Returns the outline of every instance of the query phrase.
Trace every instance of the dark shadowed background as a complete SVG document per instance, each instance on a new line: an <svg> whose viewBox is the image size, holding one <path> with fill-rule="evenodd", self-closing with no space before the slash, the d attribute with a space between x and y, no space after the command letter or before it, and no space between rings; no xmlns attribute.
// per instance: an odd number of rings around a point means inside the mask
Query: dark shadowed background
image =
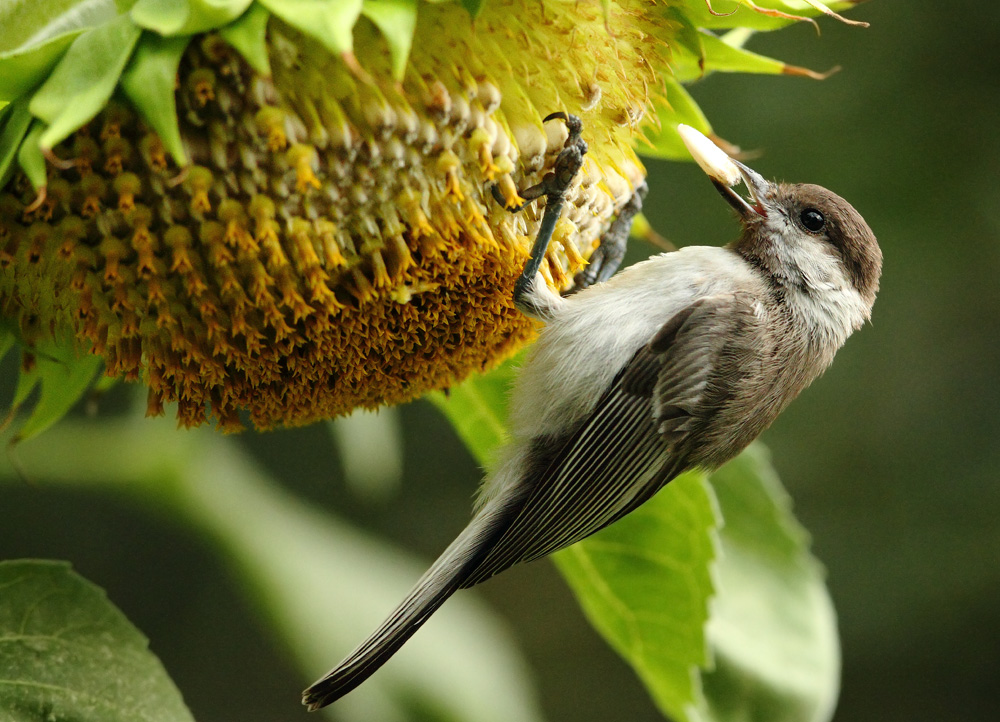
<svg viewBox="0 0 1000 722"><path fill-rule="evenodd" d="M844 649L843 693L836 720L855 722L1000 720L1000 412L1000 7L980 0L875 0L851 14L873 24L867 31L822 20L822 37L805 24L753 39L750 48L821 71L840 64L842 71L823 82L794 78L713 76L692 89L721 136L762 154L750 162L763 176L823 184L852 201L876 232L885 254L885 272L872 323L849 341L830 371L801 397L764 436L801 519L814 536L814 551L829 569L829 586L838 610ZM171 521L105 498L23 486L3 488L0 506L0 558L43 557L70 559L81 573L100 585L147 635L200 721L304 720L296 695L304 683L279 641L271 638L212 549ZM427 403L403 407L404 478L397 491L373 502L348 489L337 452L324 427L241 437L239 441L294 490L430 559L463 527L480 472L441 416ZM591 631L551 563L543 562L510 571L477 591L507 620L537 678L539 694L550 721L661 720L630 670ZM650 162L649 220L677 245L724 243L737 232L731 212L696 167ZM632 261L655 251L634 241ZM331 650L331 664L345 650Z"/></svg>

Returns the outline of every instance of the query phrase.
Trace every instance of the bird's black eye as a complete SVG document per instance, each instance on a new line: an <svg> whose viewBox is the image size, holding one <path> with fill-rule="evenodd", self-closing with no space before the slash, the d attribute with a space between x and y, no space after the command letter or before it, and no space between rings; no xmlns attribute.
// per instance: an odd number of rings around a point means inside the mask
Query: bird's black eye
<svg viewBox="0 0 1000 722"><path fill-rule="evenodd" d="M825 218L821 212L813 208L809 208L802 211L800 215L800 220L803 226L809 231L815 233L821 231L825 225Z"/></svg>

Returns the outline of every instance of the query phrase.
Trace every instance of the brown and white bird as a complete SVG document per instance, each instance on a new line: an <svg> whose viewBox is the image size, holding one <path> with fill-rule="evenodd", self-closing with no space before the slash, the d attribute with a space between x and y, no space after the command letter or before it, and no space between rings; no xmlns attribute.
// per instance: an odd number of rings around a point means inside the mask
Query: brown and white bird
<svg viewBox="0 0 1000 722"><path fill-rule="evenodd" d="M485 580L515 564L540 558L593 534L641 505L678 474L694 467L714 469L735 456L772 423L782 409L830 364L840 345L869 319L879 283L883 256L872 231L850 203L818 185L772 183L728 156L691 128L679 129L690 150L740 217L740 237L726 247L691 247L653 257L564 299L550 290L537 271L561 208L562 198L586 152L578 118L554 113L568 124L571 134L552 174L523 196L547 199L541 231L514 294L517 307L545 323L519 376L510 411L511 441L497 469L485 480L473 518L382 625L347 658L303 693L303 701L311 710L323 707L355 688L387 661L452 593ZM741 180L748 189L748 199L731 189Z"/></svg>

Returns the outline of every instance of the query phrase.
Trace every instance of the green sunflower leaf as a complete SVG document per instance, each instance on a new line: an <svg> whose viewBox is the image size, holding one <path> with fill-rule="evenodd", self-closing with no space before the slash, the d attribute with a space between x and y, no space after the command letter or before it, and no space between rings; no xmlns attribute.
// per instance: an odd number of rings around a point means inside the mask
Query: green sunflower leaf
<svg viewBox="0 0 1000 722"><path fill-rule="evenodd" d="M154 510L169 511L203 538L244 586L246 595L303 671L303 685L330 667L331 653L356 643L358 634L380 623L383 612L397 603L426 566L409 551L393 547L293 495L266 474L240 445L208 428L180 434L169 419L148 419L141 423L124 419L102 423L67 422L19 451L21 464L42 484L81 492L123 493ZM406 651L351 695L349 720L461 720L465 722L538 722L542 719L529 675L506 630L474 595L458 595L428 623L434 628L408 642ZM0 484L22 483L9 465L0 465ZM65 714L57 718L69 722L119 722L118 718L96 719ZM129 722L174 722L136 715ZM45 717L30 717L16 722L45 722ZM8 722L3 709L0 691L0 720ZM297 706L293 689L288 704Z"/></svg>
<svg viewBox="0 0 1000 722"><path fill-rule="evenodd" d="M664 83L667 93L667 103L658 108L659 131L647 136L648 146L638 148L640 153L650 157L674 160L690 160L690 155L675 129L680 122L692 127L709 136L712 132L711 126L704 114L685 88L673 78L664 77Z"/></svg>
<svg viewBox="0 0 1000 722"><path fill-rule="evenodd" d="M32 369L31 371L22 371L19 374L11 406L14 413L29 399L31 393L40 382L40 377L36 370ZM16 334L13 339L20 345Z"/></svg>
<svg viewBox="0 0 1000 722"><path fill-rule="evenodd" d="M413 39L417 17L417 0L365 0L361 13L375 24L387 42L392 60L393 75L398 80L402 80Z"/></svg>
<svg viewBox="0 0 1000 722"><path fill-rule="evenodd" d="M713 590L711 566L716 554L716 528L718 524L713 495L702 473L687 473L674 480L655 497L613 525L553 556L590 622L637 673L661 709L674 719L687 720L686 711L694 704L702 704L697 672L710 663L705 633Z"/></svg>
<svg viewBox="0 0 1000 722"><path fill-rule="evenodd" d="M114 19L120 12L115 0L9 0L0 5L0 26L4 29L0 37L0 99L9 100L20 96L41 82L49 71L76 38L85 30Z"/></svg>
<svg viewBox="0 0 1000 722"><path fill-rule="evenodd" d="M15 335L6 323L0 322L0 359L1 361L14 346L17 340Z"/></svg>
<svg viewBox="0 0 1000 722"><path fill-rule="evenodd" d="M825 722L831 718L839 690L840 654L835 614L825 583L823 568L809 552L809 537L793 516L790 500L770 464L769 455L762 445L756 444L710 477L725 523L720 530L721 552L715 570L719 593L714 601L708 634L715 662L714 668L702 674L706 701L705 719L720 722Z"/></svg>
<svg viewBox="0 0 1000 722"><path fill-rule="evenodd" d="M688 498L694 474L680 477L648 503L614 525L556 555L557 562L594 625L637 671L665 714L677 720L711 722L826 722L832 713L839 685L839 652L834 614L818 563L808 553L808 537L792 516L789 501L769 464L765 450L756 445L712 475L705 500L717 500L723 523L718 528L718 548L712 574L716 588L706 629L708 654L692 632L705 617L712 548L692 533L700 527L690 517L699 506Z"/></svg>
<svg viewBox="0 0 1000 722"><path fill-rule="evenodd" d="M165 35L172 34L184 27L191 13L191 7L188 0L138 0L131 12L131 19L137 26L157 32Z"/></svg>
<svg viewBox="0 0 1000 722"><path fill-rule="evenodd" d="M112 21L86 31L75 40L54 70L32 99L29 107L32 114L46 122L48 126L40 141L43 148L51 148L94 117L105 105L112 94L141 33L141 29L133 23L128 15L122 15Z"/></svg>
<svg viewBox="0 0 1000 722"><path fill-rule="evenodd" d="M746 44L758 31L748 28L736 28L725 31L719 38L732 47L743 48Z"/></svg>
<svg viewBox="0 0 1000 722"><path fill-rule="evenodd" d="M0 318L0 361L6 358L7 354L16 348L17 342L17 336L10 324L4 319ZM13 418L13 411L9 409L4 412L0 413L0 431L4 430L9 423Z"/></svg>
<svg viewBox="0 0 1000 722"><path fill-rule="evenodd" d="M269 56L266 39L267 25L270 14L262 5L254 3L240 18L220 29L219 33L223 39L238 51L254 70L265 76L270 76L271 72Z"/></svg>
<svg viewBox="0 0 1000 722"><path fill-rule="evenodd" d="M131 12L132 21L140 27L154 31L164 36L187 35L203 32L219 27L232 21L241 16L251 4L252 0L138 0Z"/></svg>
<svg viewBox="0 0 1000 722"><path fill-rule="evenodd" d="M180 166L187 165L188 160L181 137L176 110L175 90L178 66L182 55L190 41L190 37L163 37L149 34L138 46L134 56L121 77L121 85L126 95L160 137L166 149Z"/></svg>
<svg viewBox="0 0 1000 722"><path fill-rule="evenodd" d="M324 0L258 0L261 4L285 22L317 40L333 53L340 54L350 52L353 47L353 28L362 10L363 0L338 0L331 2Z"/></svg>
<svg viewBox="0 0 1000 722"><path fill-rule="evenodd" d="M107 598L103 591L74 573L66 563L31 560L0 561L0 589L4 590L0 612L0 640L4 650L0 657L0 718L7 720L73 720L77 722L194 722L181 697L157 658L148 650L148 641Z"/></svg>
<svg viewBox="0 0 1000 722"><path fill-rule="evenodd" d="M506 362L489 373L467 381L446 392L432 392L427 396L450 421L456 432L475 457L485 464L507 440L506 417L506 405L512 383L516 375L517 359Z"/></svg>
<svg viewBox="0 0 1000 722"><path fill-rule="evenodd" d="M78 355L71 344L62 344L52 341L47 341L29 350L34 355L34 365L30 370L21 372L12 405L15 411L28 400L30 394L37 385L39 390L38 401L19 430L15 440L23 441L37 435L61 419L87 391L102 363L101 358L90 354Z"/></svg>

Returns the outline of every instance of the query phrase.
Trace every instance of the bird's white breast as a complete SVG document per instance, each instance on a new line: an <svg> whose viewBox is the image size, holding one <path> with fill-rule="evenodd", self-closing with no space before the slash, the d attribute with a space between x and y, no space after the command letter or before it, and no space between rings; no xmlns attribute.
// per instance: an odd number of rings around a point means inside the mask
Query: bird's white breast
<svg viewBox="0 0 1000 722"><path fill-rule="evenodd" d="M672 316L698 298L740 290L751 293L761 289L761 280L740 257L730 250L716 247L690 247L679 251L657 256L628 268L605 283L594 286L551 306L552 317L542 330L521 372L511 405L511 427L520 438L531 438L563 431L590 412L603 392L626 363Z"/></svg>

